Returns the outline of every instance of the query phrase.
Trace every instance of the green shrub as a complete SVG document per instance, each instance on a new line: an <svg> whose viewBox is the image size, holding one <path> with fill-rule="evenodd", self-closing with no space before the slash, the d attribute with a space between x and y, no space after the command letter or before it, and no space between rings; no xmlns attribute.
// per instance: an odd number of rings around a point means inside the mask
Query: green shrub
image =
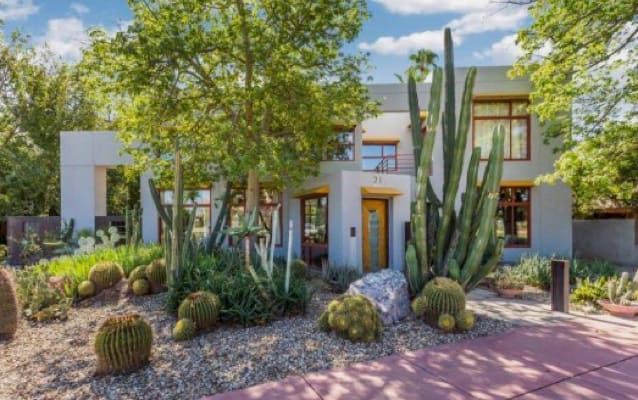
<svg viewBox="0 0 638 400"><path fill-rule="evenodd" d="M71 307L72 299L68 298L62 290L52 288L49 284L49 278L53 276L46 265L31 266L17 272L17 292L26 318L39 321L44 321L52 319L66 319L68 315L68 311Z"/></svg>
<svg viewBox="0 0 638 400"><path fill-rule="evenodd" d="M599 300L606 299L608 295L608 279L605 277L601 277L594 281L587 278L578 281L577 286L570 295L570 301L576 304L597 306L597 301Z"/></svg>
<svg viewBox="0 0 638 400"><path fill-rule="evenodd" d="M363 274L356 268L344 265L342 266L337 266L324 262L321 273L322 279L331 285L337 293L344 293L349 287L351 283L361 278Z"/></svg>
<svg viewBox="0 0 638 400"><path fill-rule="evenodd" d="M617 276L618 274L619 267L612 263L602 260L585 260L573 259L570 265L570 280L572 284L574 284L581 280L585 279L596 280L602 277L609 278Z"/></svg>
<svg viewBox="0 0 638 400"><path fill-rule="evenodd" d="M551 286L551 262L549 258L537 254L533 255L525 255L520 259L519 263L512 271L513 276L519 279L528 285L537 287L545 290L549 290Z"/></svg>

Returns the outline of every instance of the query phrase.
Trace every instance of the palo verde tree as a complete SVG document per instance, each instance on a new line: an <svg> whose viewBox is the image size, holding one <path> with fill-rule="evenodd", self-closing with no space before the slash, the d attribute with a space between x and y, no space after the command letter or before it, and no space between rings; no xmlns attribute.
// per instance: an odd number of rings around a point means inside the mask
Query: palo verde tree
<svg viewBox="0 0 638 400"><path fill-rule="evenodd" d="M638 171L636 163L638 103L638 3L634 0L599 0L577 1L541 0L512 0L505 2L528 5L532 21L531 26L520 31L516 40L524 52L511 71L512 76L529 75L534 88L531 94L532 110L546 126L545 133L547 139L560 137L564 145L554 173L544 177L545 181L563 180L572 186L578 211L586 212L597 203L609 200L632 207L638 207Z"/></svg>
<svg viewBox="0 0 638 400"><path fill-rule="evenodd" d="M88 65L99 66L99 80L116 104L116 125L136 164L142 169L151 169L157 174L170 174L171 154L176 139L180 141L186 179L196 180L219 176L246 183L246 213L258 206L260 181L267 180L280 187L297 184L309 175L316 173L322 157L335 148L334 122L358 122L375 109L360 78L367 67L367 58L362 55L345 55L341 51L342 46L356 38L368 14L365 1L334 0L310 3L302 0L182 0L169 2L158 0L128 0L134 19L126 32L120 32L112 39L103 33L93 33L93 45L84 57Z"/></svg>

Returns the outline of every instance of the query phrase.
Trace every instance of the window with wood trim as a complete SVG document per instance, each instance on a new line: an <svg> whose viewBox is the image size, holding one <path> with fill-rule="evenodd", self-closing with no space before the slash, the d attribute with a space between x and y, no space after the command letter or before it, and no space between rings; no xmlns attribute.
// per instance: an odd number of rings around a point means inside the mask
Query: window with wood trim
<svg viewBox="0 0 638 400"><path fill-rule="evenodd" d="M261 187L260 204L258 217L260 225L272 236L272 228L273 216L276 209L277 205L282 204L282 194L280 191L266 187ZM240 226L241 216L245 215L245 199L246 189L237 187L232 189L231 196L231 201L227 225L231 227L236 227ZM275 238L275 246L281 246L283 237L282 225L283 212L280 206L278 220L277 235ZM231 245L235 244L236 239L230 236Z"/></svg>
<svg viewBox="0 0 638 400"><path fill-rule="evenodd" d="M493 134L496 127L503 124L505 130L504 160L530 160L530 116L527 110L529 105L528 100L522 99L498 100L474 100L473 105L473 141L475 146L481 146L481 159L487 159L490 153Z"/></svg>
<svg viewBox="0 0 638 400"><path fill-rule="evenodd" d="M362 148L362 154L363 170L370 171L378 170L376 168L382 166L385 171L397 171L397 146L396 142L364 142Z"/></svg>
<svg viewBox="0 0 638 400"><path fill-rule="evenodd" d="M211 189L195 189L191 190L185 190L183 197L184 209L188 212L192 211L192 207L196 207L195 216L195 220L193 226L193 235L199 239L203 238L211 231ZM173 203L173 190L162 190L160 193L162 206L171 206ZM160 219L160 241L162 236L162 222Z"/></svg>
<svg viewBox="0 0 638 400"><path fill-rule="evenodd" d="M531 247L531 187L501 187L497 215L497 236L505 239L505 247Z"/></svg>
<svg viewBox="0 0 638 400"><path fill-rule="evenodd" d="M355 161L355 150L354 131L340 131L335 134L334 141L330 145L330 154L327 154L323 161Z"/></svg>

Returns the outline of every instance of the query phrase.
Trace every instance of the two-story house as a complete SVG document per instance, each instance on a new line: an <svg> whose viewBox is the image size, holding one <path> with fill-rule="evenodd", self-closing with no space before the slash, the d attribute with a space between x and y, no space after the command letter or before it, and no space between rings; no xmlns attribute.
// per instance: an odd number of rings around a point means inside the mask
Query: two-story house
<svg viewBox="0 0 638 400"><path fill-rule="evenodd" d="M405 231L415 190L415 177L406 84L382 84L369 86L371 97L380 102L381 114L352 127L343 127L341 150L335 159L322 162L319 176L309 179L300 187L279 192L263 185L261 211L268 226L279 203L279 233L275 239L282 252L287 245L288 220L294 221L293 249L298 256L316 263L323 257L336 264L370 269L370 256L373 250L380 266L402 270L404 262ZM563 184L536 186L534 181L537 176L552 171L555 156L552 146L543 143L541 127L536 117L527 112L530 83L525 79L509 80L506 75L508 67L481 67L478 71L474 93L471 130L466 151L466 168L472 146L481 146L483 155L487 156L494 127L503 123L506 131L504 168L498 216L498 233L507 240L503 261L516 261L524 253L572 255L571 190ZM120 155L120 146L114 132L63 132L61 139L61 180L62 218L75 218L78 228L95 228L96 217L106 215L106 169L129 162L128 157ZM218 216L219 210L213 203L223 195L224 184L211 182L210 188L194 190L188 197L195 200L186 206L197 206L196 234L204 235ZM143 237L145 241L157 241L160 234L159 220L146 183L148 176L142 176L141 201L143 209ZM440 191L443 179L441 137L437 131L432 178L434 189ZM232 225L244 211L243 191L239 188L233 195L228 220ZM369 219L373 213L378 221L378 234L373 242L368 237ZM421 107L428 106L429 83L418 86ZM456 75L459 102L467 68L457 68ZM163 201L170 205L171 192L164 192ZM459 193L465 191L463 178ZM372 250L370 242L379 247Z"/></svg>

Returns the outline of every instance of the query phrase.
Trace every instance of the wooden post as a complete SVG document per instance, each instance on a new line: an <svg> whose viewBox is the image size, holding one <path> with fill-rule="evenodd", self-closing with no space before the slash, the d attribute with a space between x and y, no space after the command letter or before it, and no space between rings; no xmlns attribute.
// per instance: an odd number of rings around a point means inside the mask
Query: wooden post
<svg viewBox="0 0 638 400"><path fill-rule="evenodd" d="M568 313L569 311L570 277L569 279L570 262L567 260L563 260L551 259L551 295L552 311L555 311Z"/></svg>

